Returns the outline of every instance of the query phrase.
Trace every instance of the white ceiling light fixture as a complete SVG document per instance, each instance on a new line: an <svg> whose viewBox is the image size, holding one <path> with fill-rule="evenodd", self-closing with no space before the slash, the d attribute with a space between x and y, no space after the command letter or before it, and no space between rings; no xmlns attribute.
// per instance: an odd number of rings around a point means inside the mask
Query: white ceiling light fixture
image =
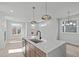
<svg viewBox="0 0 79 59"><path fill-rule="evenodd" d="M40 19L45 20L50 20L51 18L51 16L47 14L47 2L45 2L45 6L46 14L42 16L42 18Z"/></svg>
<svg viewBox="0 0 79 59"><path fill-rule="evenodd" d="M13 23L10 25L18 27L16 26L23 26L21 24L17 24Z"/></svg>

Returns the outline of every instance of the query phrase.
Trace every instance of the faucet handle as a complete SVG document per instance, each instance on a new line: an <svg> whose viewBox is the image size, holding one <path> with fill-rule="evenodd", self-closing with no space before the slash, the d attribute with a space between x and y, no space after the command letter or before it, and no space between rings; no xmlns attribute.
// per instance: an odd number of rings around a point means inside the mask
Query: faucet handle
<svg viewBox="0 0 79 59"><path fill-rule="evenodd" d="M42 37L39 38L42 39Z"/></svg>

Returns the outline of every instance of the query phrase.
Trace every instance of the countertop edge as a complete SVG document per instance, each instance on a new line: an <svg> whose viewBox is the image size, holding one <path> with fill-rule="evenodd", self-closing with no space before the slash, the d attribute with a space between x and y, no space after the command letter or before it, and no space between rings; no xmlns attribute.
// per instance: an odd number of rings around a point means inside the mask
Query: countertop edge
<svg viewBox="0 0 79 59"><path fill-rule="evenodd" d="M32 44L41 50L47 54L51 51L52 51L60 46L64 44L67 44L65 43L67 42L63 41L60 40L61 43L48 51L44 51L43 49L39 48L40 47L36 45L36 43L34 43L29 40L27 39L29 38L24 38L24 39ZM58 41L59 41L59 40L58 39ZM37 43L37 44L38 44L39 43Z"/></svg>

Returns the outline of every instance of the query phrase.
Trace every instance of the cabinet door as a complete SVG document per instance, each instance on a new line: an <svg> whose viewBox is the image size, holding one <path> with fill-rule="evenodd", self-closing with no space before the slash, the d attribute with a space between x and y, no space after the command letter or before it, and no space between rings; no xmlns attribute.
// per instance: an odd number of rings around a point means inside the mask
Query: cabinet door
<svg viewBox="0 0 79 59"><path fill-rule="evenodd" d="M34 49L30 48L30 57L35 57L36 56L35 51Z"/></svg>
<svg viewBox="0 0 79 59"><path fill-rule="evenodd" d="M36 57L40 57L40 55L36 54Z"/></svg>
<svg viewBox="0 0 79 59"><path fill-rule="evenodd" d="M35 50L36 48L36 56L41 57L45 57L46 55L46 53L45 53L36 47Z"/></svg>
<svg viewBox="0 0 79 59"><path fill-rule="evenodd" d="M26 56L29 57L30 57L30 52L31 52L29 43L27 41L26 50Z"/></svg>
<svg viewBox="0 0 79 59"><path fill-rule="evenodd" d="M46 55L46 53L45 53L33 45L31 43L27 42L26 51L27 51L26 54L27 57L45 57Z"/></svg>
<svg viewBox="0 0 79 59"><path fill-rule="evenodd" d="M26 51L27 55L26 53L27 57L35 57L35 49L33 45L31 43L27 42L27 48L26 46L27 49L27 53Z"/></svg>

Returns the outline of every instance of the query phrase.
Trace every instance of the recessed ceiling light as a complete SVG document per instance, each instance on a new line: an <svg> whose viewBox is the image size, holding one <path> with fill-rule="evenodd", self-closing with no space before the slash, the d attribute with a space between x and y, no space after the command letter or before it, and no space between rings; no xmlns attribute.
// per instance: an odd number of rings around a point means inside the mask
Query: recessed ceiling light
<svg viewBox="0 0 79 59"><path fill-rule="evenodd" d="M13 23L10 25L15 26L21 26L21 24L17 24Z"/></svg>
<svg viewBox="0 0 79 59"><path fill-rule="evenodd" d="M10 10L11 13L15 12L13 11L15 10Z"/></svg>
<svg viewBox="0 0 79 59"><path fill-rule="evenodd" d="M22 18L25 20L27 18Z"/></svg>

